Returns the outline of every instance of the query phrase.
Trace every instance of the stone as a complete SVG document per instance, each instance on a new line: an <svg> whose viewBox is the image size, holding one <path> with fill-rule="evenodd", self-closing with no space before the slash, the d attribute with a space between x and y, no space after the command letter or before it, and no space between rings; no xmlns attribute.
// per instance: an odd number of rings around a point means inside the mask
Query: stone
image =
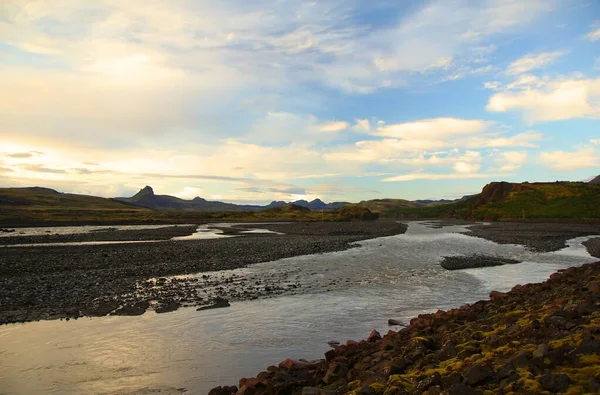
<svg viewBox="0 0 600 395"><path fill-rule="evenodd" d="M367 339L367 341L372 342L376 342L376 341L381 339L382 338L380 334L377 330L373 329L370 333Z"/></svg>
<svg viewBox="0 0 600 395"><path fill-rule="evenodd" d="M343 378L344 380L349 370L347 366L343 364L335 362L331 362L329 367L322 381L326 384L331 384Z"/></svg>
<svg viewBox="0 0 600 395"><path fill-rule="evenodd" d="M540 383L543 389L550 392L555 393L564 392L568 388L570 384L570 380L568 376L564 374L555 375L553 374L546 374L540 378Z"/></svg>
<svg viewBox="0 0 600 395"><path fill-rule="evenodd" d="M405 358L397 357L392 360L390 364L390 375L398 374L402 374L405 373L407 367L410 366L411 362Z"/></svg>
<svg viewBox="0 0 600 395"><path fill-rule="evenodd" d="M494 301L504 299L507 295L506 293L493 290L489 293L490 300Z"/></svg>
<svg viewBox="0 0 600 395"><path fill-rule="evenodd" d="M465 383L471 386L475 386L485 382L493 377L493 371L488 367L484 365L475 365L470 369L466 372L464 379L465 379Z"/></svg>
<svg viewBox="0 0 600 395"><path fill-rule="evenodd" d="M201 311L203 310L219 308L230 307L230 304L228 300L218 297L217 297L212 305L204 306L197 308L197 311Z"/></svg>
<svg viewBox="0 0 600 395"><path fill-rule="evenodd" d="M238 389L236 386L220 386L214 388L209 391L208 395L231 395L237 393Z"/></svg>
<svg viewBox="0 0 600 395"><path fill-rule="evenodd" d="M296 365L296 361L295 361L292 359L288 358L279 364L279 368L284 369L288 371L293 369Z"/></svg>
<svg viewBox="0 0 600 395"><path fill-rule="evenodd" d="M533 354L533 358L539 359L544 358L548 351L548 346L545 344L540 344L537 348L535 352Z"/></svg>
<svg viewBox="0 0 600 395"><path fill-rule="evenodd" d="M393 319L389 319L388 321L388 325L391 326L401 326L405 327L408 326L400 321Z"/></svg>
<svg viewBox="0 0 600 395"><path fill-rule="evenodd" d="M430 387L442 385L441 376L439 373L435 372L434 374L418 382L417 389L418 392L422 392L428 390Z"/></svg>

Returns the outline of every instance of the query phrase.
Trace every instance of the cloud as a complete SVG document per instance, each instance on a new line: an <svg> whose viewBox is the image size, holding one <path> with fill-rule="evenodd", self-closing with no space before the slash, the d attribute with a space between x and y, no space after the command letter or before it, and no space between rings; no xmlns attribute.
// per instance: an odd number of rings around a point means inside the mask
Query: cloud
<svg viewBox="0 0 600 395"><path fill-rule="evenodd" d="M486 107L487 111L500 112L518 111L524 114L525 120L531 123L547 121L563 120L577 118L596 118L600 116L600 79L577 79L564 78L544 81L538 88L517 88L497 93L491 96Z"/></svg>
<svg viewBox="0 0 600 395"><path fill-rule="evenodd" d="M468 149L519 147L537 147L536 142L544 138L541 133L533 131L509 135L492 122L481 120L467 120L452 118L437 118L391 125L381 124L372 134L381 139L361 140L352 145L343 146L325 153L324 158L330 162L389 163L397 163L409 165L426 164L430 165L448 163L438 155L426 154L430 152L449 148L456 149Z"/></svg>
<svg viewBox="0 0 600 395"><path fill-rule="evenodd" d="M590 142L591 143L595 145L600 145L600 139L591 139Z"/></svg>
<svg viewBox="0 0 600 395"><path fill-rule="evenodd" d="M539 154L539 159L541 163L550 167L555 170L564 171L571 171L585 168L600 167L600 153L595 147L582 147L575 151L562 151L562 150L547 152L543 152Z"/></svg>
<svg viewBox="0 0 600 395"><path fill-rule="evenodd" d="M32 172L41 173L46 173L63 174L67 173L67 171L63 169L58 169L46 167L42 165L26 165L21 167L24 169Z"/></svg>
<svg viewBox="0 0 600 395"><path fill-rule="evenodd" d="M324 124L320 126L319 130L323 132L338 132L346 129L349 127L349 123L344 121L338 121L336 122L332 122Z"/></svg>
<svg viewBox="0 0 600 395"><path fill-rule="evenodd" d="M586 34L585 38L590 41L596 41L600 40L600 28L596 28L598 29L592 30Z"/></svg>
<svg viewBox="0 0 600 395"><path fill-rule="evenodd" d="M438 118L434 119L429 119L412 122L379 127L377 134L382 136L403 139L430 139L445 138L449 136L455 136L475 134L482 132L490 127L490 123L479 120L468 120L452 118Z"/></svg>
<svg viewBox="0 0 600 395"><path fill-rule="evenodd" d="M461 173L435 174L436 173L413 173L395 176L393 177L387 178L380 180L383 182L402 182L418 180L442 180L465 179L477 179L482 178L487 179L491 179L498 176L493 174L483 174L477 173L463 172Z"/></svg>
<svg viewBox="0 0 600 395"><path fill-rule="evenodd" d="M467 174L471 174L476 172L481 166L478 164L469 163L460 161L461 162L456 162L453 167L453 168L456 173Z"/></svg>
<svg viewBox="0 0 600 395"><path fill-rule="evenodd" d="M506 151L501 153L499 157L495 159L496 162L499 166L498 171L503 172L508 172L516 170L526 163L528 157L527 152L523 151Z"/></svg>
<svg viewBox="0 0 600 395"><path fill-rule="evenodd" d="M530 71L536 69L542 68L550 64L555 62L559 57L563 56L568 52L564 51L555 51L553 52L548 52L536 54L528 54L510 64L505 73L513 75L518 74L522 74Z"/></svg>
<svg viewBox="0 0 600 395"><path fill-rule="evenodd" d="M356 119L355 121L355 125L353 126L353 130L360 132L368 132L371 130L370 121L367 119Z"/></svg>
<svg viewBox="0 0 600 395"><path fill-rule="evenodd" d="M11 158L18 159L22 159L29 158L35 155L35 153L29 152L19 152L17 153L5 154L6 157Z"/></svg>

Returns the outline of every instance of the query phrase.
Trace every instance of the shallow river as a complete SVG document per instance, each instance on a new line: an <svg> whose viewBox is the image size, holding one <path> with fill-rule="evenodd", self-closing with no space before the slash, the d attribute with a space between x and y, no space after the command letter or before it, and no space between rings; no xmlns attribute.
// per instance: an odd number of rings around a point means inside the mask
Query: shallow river
<svg viewBox="0 0 600 395"><path fill-rule="evenodd" d="M165 314L148 313L138 317L108 317L67 321L49 321L0 326L0 394L180 394L204 394L213 386L236 384L241 376L252 376L287 357L313 359L322 358L330 340L362 339L374 328L386 333L388 317L408 321L419 313L451 308L486 298L491 289L506 291L516 284L542 281L558 269L595 261L580 243L587 238L571 239L568 248L554 253L533 253L520 246L504 245L455 233L464 229L460 226L432 228L429 223L411 222L406 234L360 242L361 247L341 252L290 258L228 272L243 276L284 271L291 274L313 291L307 294L233 303L229 308L203 311L187 308ZM440 256L477 253L519 259L525 263L490 268L447 271L439 266Z"/></svg>

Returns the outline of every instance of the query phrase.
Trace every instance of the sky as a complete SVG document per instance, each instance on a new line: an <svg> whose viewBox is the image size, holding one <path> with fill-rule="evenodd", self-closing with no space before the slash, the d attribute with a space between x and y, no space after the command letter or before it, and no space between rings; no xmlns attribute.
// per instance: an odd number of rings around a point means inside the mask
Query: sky
<svg viewBox="0 0 600 395"><path fill-rule="evenodd" d="M478 192L489 181L526 181L585 180L600 174L600 2L596 0L431 0L311 1L281 0L77 0L43 1L1 0L0 11L0 187L47 186L61 191L111 197L132 195L147 184L157 193L242 203L321 198L326 201L356 201L380 198L455 198Z"/></svg>

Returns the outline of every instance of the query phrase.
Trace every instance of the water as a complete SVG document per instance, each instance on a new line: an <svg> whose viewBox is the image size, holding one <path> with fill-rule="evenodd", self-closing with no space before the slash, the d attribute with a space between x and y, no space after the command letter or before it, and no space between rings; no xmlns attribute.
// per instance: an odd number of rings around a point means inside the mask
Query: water
<svg viewBox="0 0 600 395"><path fill-rule="evenodd" d="M235 303L229 308L197 312L193 307L162 315L148 313L139 317L108 317L70 321L51 321L0 326L0 393L17 394L45 393L56 394L139 394L148 393L175 394L182 393L201 394L218 385L235 384L241 376L252 376L287 357L312 359L321 358L328 348L327 341L365 338L372 328L387 332L387 319L392 318L407 321L419 313L451 308L486 298L491 289L506 291L517 283L540 282L558 269L595 261L581 246L582 238L572 239L566 249L553 253L532 253L520 246L503 245L454 233L464 228L458 226L433 229L422 223L412 222L406 234L360 242L363 247L335 253L297 257L259 264L234 271L238 276L267 275L274 271L284 271L311 287L306 294ZM446 271L439 266L440 256L479 253L523 260L523 264L459 271Z"/></svg>

